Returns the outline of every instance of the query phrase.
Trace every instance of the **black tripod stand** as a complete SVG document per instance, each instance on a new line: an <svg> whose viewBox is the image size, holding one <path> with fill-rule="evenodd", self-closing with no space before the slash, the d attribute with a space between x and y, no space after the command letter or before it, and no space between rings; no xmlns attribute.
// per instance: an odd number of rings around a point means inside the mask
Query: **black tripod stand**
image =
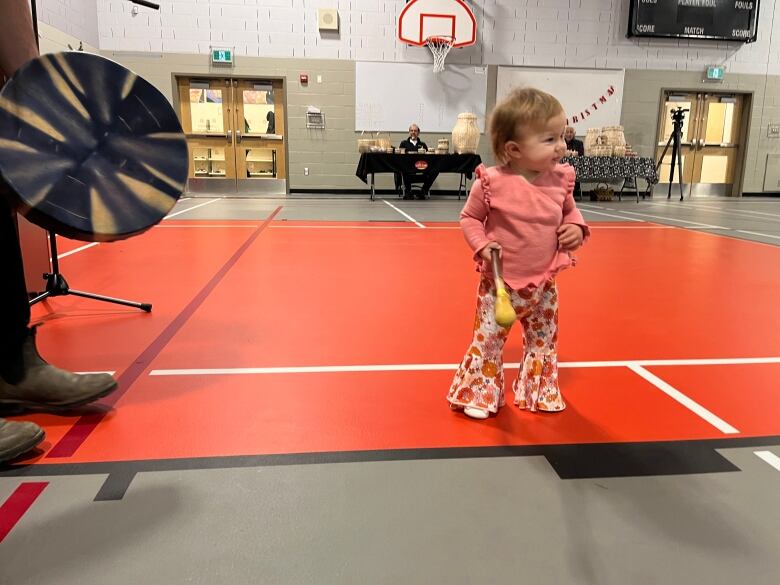
<svg viewBox="0 0 780 585"><path fill-rule="evenodd" d="M675 165L677 165L678 171L678 181L680 189L680 201L684 201L682 171L681 138L682 128L684 121L684 114L691 110L678 107L670 113L673 121L673 130L661 155L657 162L656 169L657 173L671 144L672 147L672 157L670 169L668 195L667 199L671 198L672 187L674 182L674 177Z"/></svg>
<svg viewBox="0 0 780 585"><path fill-rule="evenodd" d="M44 292L30 300L31 306L49 297L71 295L107 302L128 306L140 309L146 312L151 312L152 306L150 303L141 303L94 294L70 289L68 283L59 271L58 254L55 233L49 230L48 233L50 248L52 273L44 273L43 277L46 281L46 288Z"/></svg>

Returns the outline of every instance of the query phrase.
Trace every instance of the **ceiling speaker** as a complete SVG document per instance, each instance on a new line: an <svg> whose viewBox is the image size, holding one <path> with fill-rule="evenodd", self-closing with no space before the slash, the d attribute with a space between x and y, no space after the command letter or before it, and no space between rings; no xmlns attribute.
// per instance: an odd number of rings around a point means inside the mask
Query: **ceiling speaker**
<svg viewBox="0 0 780 585"><path fill-rule="evenodd" d="M320 30L333 31L339 31L339 22L338 11L335 9L318 9L318 26Z"/></svg>

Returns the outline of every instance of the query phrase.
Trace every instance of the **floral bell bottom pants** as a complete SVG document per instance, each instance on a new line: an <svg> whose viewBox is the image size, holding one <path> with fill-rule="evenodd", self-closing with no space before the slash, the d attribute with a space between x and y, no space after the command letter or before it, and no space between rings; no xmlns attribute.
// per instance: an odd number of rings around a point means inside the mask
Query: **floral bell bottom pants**
<svg viewBox="0 0 780 585"><path fill-rule="evenodd" d="M520 372L513 385L514 401L518 408L551 412L561 411L566 407L558 386L557 346L558 332L558 296L555 281L550 280L537 288L525 288L517 292L507 287L513 307L524 330L524 355ZM498 325L495 319L496 288L493 280L482 277L479 286L473 340L453 380L447 399L453 408L474 407L496 413L504 403L503 348L510 330Z"/></svg>

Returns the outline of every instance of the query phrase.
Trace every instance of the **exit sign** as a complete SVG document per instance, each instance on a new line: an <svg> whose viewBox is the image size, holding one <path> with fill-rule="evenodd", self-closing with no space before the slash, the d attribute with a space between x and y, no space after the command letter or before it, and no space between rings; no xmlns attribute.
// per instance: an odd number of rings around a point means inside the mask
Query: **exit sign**
<svg viewBox="0 0 780 585"><path fill-rule="evenodd" d="M724 77L725 71L724 67L716 66L710 66L707 70L707 80L712 81L723 81Z"/></svg>
<svg viewBox="0 0 780 585"><path fill-rule="evenodd" d="M212 49L211 54L211 59L213 64L233 64L233 56L232 49L226 48L219 48L217 49Z"/></svg>

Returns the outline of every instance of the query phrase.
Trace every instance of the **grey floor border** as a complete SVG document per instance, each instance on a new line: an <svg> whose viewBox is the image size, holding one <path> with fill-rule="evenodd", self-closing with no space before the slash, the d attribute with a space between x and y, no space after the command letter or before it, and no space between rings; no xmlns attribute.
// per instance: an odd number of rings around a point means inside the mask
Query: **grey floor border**
<svg viewBox="0 0 780 585"><path fill-rule="evenodd" d="M0 477L38 477L96 475L108 475L94 501L121 501L137 473L150 472L252 468L274 466L481 458L544 456L562 479L675 475L737 471L741 470L718 454L715 450L780 445L780 435L772 436L673 441L506 446L317 452L262 455L228 456L98 462L0 466Z"/></svg>

